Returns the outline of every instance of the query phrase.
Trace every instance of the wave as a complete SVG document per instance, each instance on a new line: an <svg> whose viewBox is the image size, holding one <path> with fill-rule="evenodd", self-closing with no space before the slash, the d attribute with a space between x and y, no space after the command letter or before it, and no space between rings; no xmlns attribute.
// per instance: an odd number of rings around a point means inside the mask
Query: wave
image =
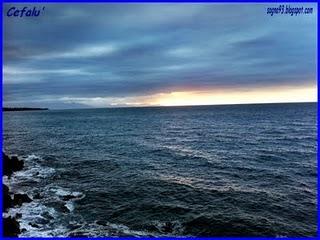
<svg viewBox="0 0 320 240"><path fill-rule="evenodd" d="M84 220L81 216L74 213L76 206L76 202L86 197L84 193L66 188L53 183L46 185L42 189L37 189L37 185L49 178L54 177L56 173L56 169L43 165L44 159L40 156L34 154L30 154L25 157L18 157L24 160L25 166L23 170L15 173L11 178L4 177L4 182L15 189L22 189L28 194L33 196L32 202L28 203L23 203L20 207L11 208L3 216L15 216L20 224L21 233L18 237L56 237L79 236L93 237L118 236L151 236L149 232L133 230L122 224L118 224L107 222L95 221L90 223Z"/></svg>
<svg viewBox="0 0 320 240"><path fill-rule="evenodd" d="M18 157L24 160L25 164L24 168L22 171L18 171L10 178L10 182L6 177L4 178L7 184L18 183L26 183L39 182L46 178L53 176L55 174L56 170L53 168L41 165L40 163L43 159L39 156L32 154L25 157Z"/></svg>
<svg viewBox="0 0 320 240"><path fill-rule="evenodd" d="M2 181L12 189L19 189L19 191L27 194L33 198L32 202L28 203L23 203L20 207L10 208L7 215L12 216L17 216L22 231L19 236L24 237L36 237L64 236L68 230L63 223L59 220L64 212L59 210L58 206L62 203L70 214L74 209L74 202L83 198L85 195L79 192L74 192L58 186L48 189L47 187L39 189L37 186L41 186L41 183L54 176L56 172L54 168L46 166L40 163L44 160L40 155L31 154L24 157L18 157L24 160L24 169L13 174L10 178L4 176ZM53 206L50 206L50 202L54 202Z"/></svg>

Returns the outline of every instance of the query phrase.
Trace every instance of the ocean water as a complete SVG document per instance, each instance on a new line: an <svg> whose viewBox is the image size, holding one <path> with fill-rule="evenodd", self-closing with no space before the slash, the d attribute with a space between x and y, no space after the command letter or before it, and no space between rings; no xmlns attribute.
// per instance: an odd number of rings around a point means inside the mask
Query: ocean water
<svg viewBox="0 0 320 240"><path fill-rule="evenodd" d="M317 227L316 195L317 165L316 103L303 104L278 104L186 107L130 108L4 112L4 150L25 159L25 169L9 179L5 177L4 181L16 192L27 192L34 201L12 210L8 214L22 213L21 226L27 229L21 236L278 236L315 236Z"/></svg>

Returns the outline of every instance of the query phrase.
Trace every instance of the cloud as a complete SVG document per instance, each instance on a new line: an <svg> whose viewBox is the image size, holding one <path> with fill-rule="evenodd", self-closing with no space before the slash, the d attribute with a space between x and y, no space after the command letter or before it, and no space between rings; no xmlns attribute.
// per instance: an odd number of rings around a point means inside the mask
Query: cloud
<svg viewBox="0 0 320 240"><path fill-rule="evenodd" d="M100 108L104 107L121 106L119 107L130 106L148 106L148 105L145 100L148 98L144 96L142 97L91 97L93 98L85 97L77 97L79 98L71 97L65 97L58 99L61 101L65 103L72 104L79 104L84 105L90 107Z"/></svg>
<svg viewBox="0 0 320 240"><path fill-rule="evenodd" d="M83 75L88 76L92 75L91 73L87 72L83 69L39 69L23 68L7 66L5 65L3 68L4 79L4 83L7 84L31 83L38 83L44 80L43 76L50 75L54 77L59 77L78 76Z"/></svg>
<svg viewBox="0 0 320 240"><path fill-rule="evenodd" d="M168 50L168 54L176 57L181 57L186 58L195 57L199 55L199 51L198 49L194 49L189 47L178 47L180 48L173 49L169 51Z"/></svg>
<svg viewBox="0 0 320 240"><path fill-rule="evenodd" d="M49 74L53 74L72 75L90 75L90 73L86 72L81 69L27 69L12 67L4 66L3 69L4 74L6 74L11 75L9 74L16 75L26 75L30 74L34 75Z"/></svg>
<svg viewBox="0 0 320 240"><path fill-rule="evenodd" d="M117 47L112 44L108 44L100 45L92 44L90 45L78 47L69 51L60 52L56 52L52 53L33 56L31 58L39 60L48 59L52 59L59 58L57 59L66 58L81 58L98 57L108 55L114 53L117 49Z"/></svg>
<svg viewBox="0 0 320 240"><path fill-rule="evenodd" d="M254 89L273 86L308 86L316 83L316 47L317 5L305 3L305 6L313 6L315 12L311 15L302 15L295 17L271 17L266 14L266 8L274 4L184 4L92 4L40 4L46 7L45 14L37 19L27 18L4 18L4 95L6 103L10 104L14 100L32 104L35 99L50 100L50 105L54 106L54 101L59 106L63 105L78 106L69 101L64 102L60 99L78 99L77 103L85 105L85 101L96 103L105 99L123 104L135 102L130 97L139 96L148 96L161 93L191 91L202 91L208 89L237 89L241 88ZM5 9L9 8L12 4L5 4Z"/></svg>

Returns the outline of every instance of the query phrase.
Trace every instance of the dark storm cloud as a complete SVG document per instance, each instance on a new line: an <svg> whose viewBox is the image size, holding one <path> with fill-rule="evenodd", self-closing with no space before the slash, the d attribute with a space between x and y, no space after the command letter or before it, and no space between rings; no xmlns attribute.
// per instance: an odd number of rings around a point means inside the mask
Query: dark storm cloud
<svg viewBox="0 0 320 240"><path fill-rule="evenodd" d="M85 97L121 97L146 95L155 93L194 89L257 87L283 85L295 86L315 84L316 74L316 12L311 15L289 16L270 16L265 13L270 4L241 5L225 4L67 4L23 5L17 3L13 6L45 6L45 14L36 18L19 18L5 17L4 44L4 94L5 104L24 103L49 100L52 106L61 106L60 98ZM6 3L4 13L11 5ZM304 4L304 6L313 6L315 12L316 5Z"/></svg>

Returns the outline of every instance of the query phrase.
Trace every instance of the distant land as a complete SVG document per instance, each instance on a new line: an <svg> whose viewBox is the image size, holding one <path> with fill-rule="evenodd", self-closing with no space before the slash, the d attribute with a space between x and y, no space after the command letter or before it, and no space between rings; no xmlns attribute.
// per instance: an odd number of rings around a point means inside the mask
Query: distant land
<svg viewBox="0 0 320 240"><path fill-rule="evenodd" d="M3 111L27 111L42 110L48 110L48 108L36 108L20 107L5 107L4 106Z"/></svg>

